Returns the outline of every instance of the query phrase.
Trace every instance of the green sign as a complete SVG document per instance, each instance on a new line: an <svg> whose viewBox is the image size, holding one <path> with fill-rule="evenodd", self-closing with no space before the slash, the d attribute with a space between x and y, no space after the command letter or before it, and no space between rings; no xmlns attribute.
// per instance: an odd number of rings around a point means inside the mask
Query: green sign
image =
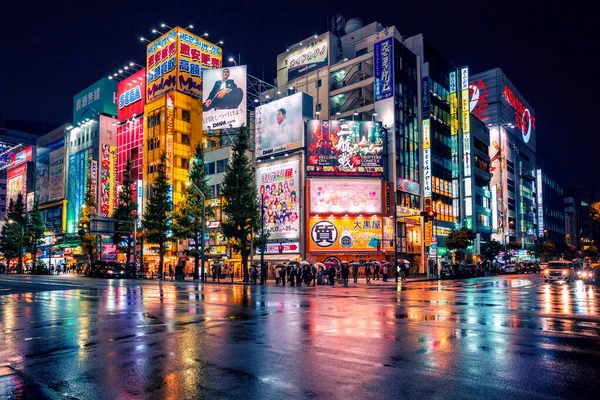
<svg viewBox="0 0 600 400"><path fill-rule="evenodd" d="M447 252L447 248L445 247L438 247L438 255L441 257L446 256Z"/></svg>
<svg viewBox="0 0 600 400"><path fill-rule="evenodd" d="M107 78L103 78L75 95L73 101L73 123L74 125L88 118L91 119L100 114L117 115L117 82Z"/></svg>
<svg viewBox="0 0 600 400"><path fill-rule="evenodd" d="M472 217L470 216L471 217L467 217L465 218L466 224L466 228L469 229L473 229Z"/></svg>

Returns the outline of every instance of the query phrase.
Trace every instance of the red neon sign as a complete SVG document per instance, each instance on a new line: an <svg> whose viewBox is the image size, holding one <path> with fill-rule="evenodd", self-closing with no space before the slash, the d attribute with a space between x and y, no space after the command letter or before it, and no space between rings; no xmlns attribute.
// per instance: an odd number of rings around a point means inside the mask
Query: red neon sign
<svg viewBox="0 0 600 400"><path fill-rule="evenodd" d="M515 111L515 126L520 129L525 143L529 141L531 137L531 128L536 129L535 118L507 85L505 85L503 92L503 97Z"/></svg>
<svg viewBox="0 0 600 400"><path fill-rule="evenodd" d="M471 82L469 83L470 99L470 110L472 114L482 121L485 121L489 118L487 114L489 110L488 95L488 91L483 81L480 78L477 84Z"/></svg>

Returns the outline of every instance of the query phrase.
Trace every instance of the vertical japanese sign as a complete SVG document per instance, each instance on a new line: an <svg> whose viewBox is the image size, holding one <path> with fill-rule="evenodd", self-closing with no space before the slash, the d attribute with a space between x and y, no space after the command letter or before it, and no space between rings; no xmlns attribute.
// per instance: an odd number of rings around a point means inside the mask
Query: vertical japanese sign
<svg viewBox="0 0 600 400"><path fill-rule="evenodd" d="M110 177L115 173L111 174L111 170L114 170L112 161L111 146L108 144L102 144L101 153L101 175L100 206L100 215L103 217L109 217L111 214L112 205L111 198L112 192L111 188L114 180Z"/></svg>
<svg viewBox="0 0 600 400"><path fill-rule="evenodd" d="M203 90L203 71L211 69L220 68L222 64L222 49L218 46L207 41L179 27L178 28L178 38L177 53L178 59L177 64L177 90L184 93L197 98L201 98Z"/></svg>
<svg viewBox="0 0 600 400"><path fill-rule="evenodd" d="M166 123L167 127L166 134L166 168L167 180L169 184L172 184L173 172L173 145L174 123L174 99L172 94L168 94L166 100Z"/></svg>
<svg viewBox="0 0 600 400"><path fill-rule="evenodd" d="M461 67L461 118L463 134L463 181L465 185L464 191L465 195L464 199L465 203L465 225L468 229L472 229L473 200L471 195L472 191L470 186L472 185L471 172L471 164L472 164L470 148L471 148L470 121L469 79L468 67Z"/></svg>
<svg viewBox="0 0 600 400"><path fill-rule="evenodd" d="M98 162L95 160L91 160L90 158L89 163L90 167L90 171L91 191L94 197L94 199L96 199L97 193L97 189L98 167Z"/></svg>
<svg viewBox="0 0 600 400"><path fill-rule="evenodd" d="M451 143L451 153L452 191L454 216L457 216L460 209L459 189L459 156L458 129L459 125L458 112L457 77L456 70L449 73L449 91L450 113Z"/></svg>
<svg viewBox="0 0 600 400"><path fill-rule="evenodd" d="M374 63L375 75L374 79L375 87L375 102L394 96L393 61L393 37L389 37L379 42L374 44Z"/></svg>
<svg viewBox="0 0 600 400"><path fill-rule="evenodd" d="M423 196L426 198L432 198L432 182L431 159L431 126L429 117L430 117L429 107L430 101L429 97L430 95L429 91L428 76L423 76L421 84L421 93L422 115L422 135L423 157Z"/></svg>
<svg viewBox="0 0 600 400"><path fill-rule="evenodd" d="M147 76L146 81L146 98L147 102L152 101L169 91L174 89L176 85L176 72L177 46L176 40L177 38L177 27L164 34L156 40L147 46L146 63Z"/></svg>
<svg viewBox="0 0 600 400"><path fill-rule="evenodd" d="M141 226L143 211L143 182L140 178L137 182L137 190L136 194L137 202L137 219L138 227L142 227Z"/></svg>

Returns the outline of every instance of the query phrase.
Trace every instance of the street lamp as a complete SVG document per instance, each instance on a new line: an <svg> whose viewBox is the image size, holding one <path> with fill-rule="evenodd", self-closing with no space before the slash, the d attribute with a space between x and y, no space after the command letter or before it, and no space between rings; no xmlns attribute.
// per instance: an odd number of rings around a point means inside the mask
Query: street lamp
<svg viewBox="0 0 600 400"><path fill-rule="evenodd" d="M233 62L235 65L236 67L237 65L237 63L233 57L229 57L228 60L229 62Z"/></svg>
<svg viewBox="0 0 600 400"><path fill-rule="evenodd" d="M23 267L22 264L23 241L24 233L24 228L22 225L11 219L9 219L8 222L9 224L13 224L17 225L20 229L21 233L19 240L19 264L17 267L18 272L22 272Z"/></svg>
<svg viewBox="0 0 600 400"><path fill-rule="evenodd" d="M202 203L201 240L200 244L201 250L201 281L204 282L205 280L204 250L204 236L205 214L205 205L206 199L204 194L198 187L195 183L189 181L184 184L187 186L193 186L195 190L199 193L202 199ZM199 276L198 271L198 264L196 261L194 272L194 280L198 280ZM196 248L196 252L198 252L198 238L196 234L195 242Z"/></svg>

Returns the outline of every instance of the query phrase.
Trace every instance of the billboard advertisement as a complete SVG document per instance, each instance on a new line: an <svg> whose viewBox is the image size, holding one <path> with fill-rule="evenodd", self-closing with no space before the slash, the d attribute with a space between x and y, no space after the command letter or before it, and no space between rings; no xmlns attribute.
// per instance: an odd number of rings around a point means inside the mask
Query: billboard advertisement
<svg viewBox="0 0 600 400"><path fill-rule="evenodd" d="M393 37L390 37L374 44L374 68L375 100L376 102L387 98L394 97L394 83L393 72L394 68L393 57Z"/></svg>
<svg viewBox="0 0 600 400"><path fill-rule="evenodd" d="M340 180L338 179L310 179L310 186L309 197L310 201L309 212L313 214L378 214L382 212L382 183L380 180L364 179Z"/></svg>
<svg viewBox="0 0 600 400"><path fill-rule="evenodd" d="M19 193L21 193L23 197L23 203L27 202L26 201L27 171L27 164L24 164L12 169L7 172L7 194L6 199L7 205L11 200L16 201Z"/></svg>
<svg viewBox="0 0 600 400"><path fill-rule="evenodd" d="M100 158L101 169L100 182L100 202L99 215L103 217L108 217L112 215L113 204L114 196L113 192L114 184L114 180L111 176L114 178L114 151L115 147L108 144L102 144Z"/></svg>
<svg viewBox="0 0 600 400"><path fill-rule="evenodd" d="M197 98L201 98L203 90L203 71L222 67L222 52L221 48L181 28L175 28L178 30L177 73L177 90L184 93Z"/></svg>
<svg viewBox="0 0 600 400"><path fill-rule="evenodd" d="M287 58L288 74L288 80L291 80L299 76L324 66L328 65L328 39L316 39L314 42L308 44L303 48L296 51Z"/></svg>
<svg viewBox="0 0 600 400"><path fill-rule="evenodd" d="M325 121L312 120L307 123L307 176L358 176L379 177L383 176L384 164L383 154L384 146L384 139L380 122L368 121L346 121L342 122L337 120Z"/></svg>
<svg viewBox="0 0 600 400"><path fill-rule="evenodd" d="M106 78L102 78L87 88L75 95L73 101L73 125L87 118L92 118L99 114L107 114L117 116L117 82Z"/></svg>
<svg viewBox="0 0 600 400"><path fill-rule="evenodd" d="M207 130L223 128L238 128L246 124L247 78L247 73L246 66L234 66L236 67L208 70L204 71L203 78L203 84L206 89L203 94L203 129Z"/></svg>
<svg viewBox="0 0 600 400"><path fill-rule="evenodd" d="M62 204L57 206L53 207L41 210L40 210L44 219L46 227L46 230L55 233L61 233L63 229L62 227L63 213L63 208Z"/></svg>
<svg viewBox="0 0 600 400"><path fill-rule="evenodd" d="M147 72L146 83L146 101L150 102L163 95L167 92L174 89L176 85L177 37L177 30L176 28L164 34L154 41L148 44L146 51L146 68Z"/></svg>
<svg viewBox="0 0 600 400"><path fill-rule="evenodd" d="M264 165L256 168L257 187L259 191L259 207L264 203L264 221L269 233L269 240L296 239L300 238L300 222L301 218L300 203L300 159L291 160Z"/></svg>
<svg viewBox="0 0 600 400"><path fill-rule="evenodd" d="M41 204L62 199L64 198L64 178L65 146L64 132L62 129L56 132L55 139L49 142L42 144L40 140L36 149L36 191L37 201Z"/></svg>
<svg viewBox="0 0 600 400"><path fill-rule="evenodd" d="M33 154L33 150L32 146L26 146L24 149L19 151L12 154L11 159L11 167L15 167L20 164L26 162L31 161L32 159Z"/></svg>
<svg viewBox="0 0 600 400"><path fill-rule="evenodd" d="M67 233L75 233L77 230L77 225L82 205L84 204L85 193L87 189L87 184L89 171L90 159L92 156L92 149L85 149L69 156L68 181L67 194L69 201L67 205Z"/></svg>
<svg viewBox="0 0 600 400"><path fill-rule="evenodd" d="M256 136L256 157L261 157L274 155L289 152L304 147L304 120L309 119L312 112L312 97L302 93L298 93L278 100L256 108L255 114Z"/></svg>
<svg viewBox="0 0 600 400"><path fill-rule="evenodd" d="M127 78L118 83L118 104L117 119L122 122L144 113L145 97L145 89L146 69L143 68Z"/></svg>
<svg viewBox="0 0 600 400"><path fill-rule="evenodd" d="M309 251L324 251L328 252L351 251L376 251L390 248L390 242L384 239L384 233L387 237L390 232L390 223L391 225L391 236L390 240L393 240L393 218L371 217L353 216L355 217L334 217L328 218L310 217L308 227L308 247Z"/></svg>

